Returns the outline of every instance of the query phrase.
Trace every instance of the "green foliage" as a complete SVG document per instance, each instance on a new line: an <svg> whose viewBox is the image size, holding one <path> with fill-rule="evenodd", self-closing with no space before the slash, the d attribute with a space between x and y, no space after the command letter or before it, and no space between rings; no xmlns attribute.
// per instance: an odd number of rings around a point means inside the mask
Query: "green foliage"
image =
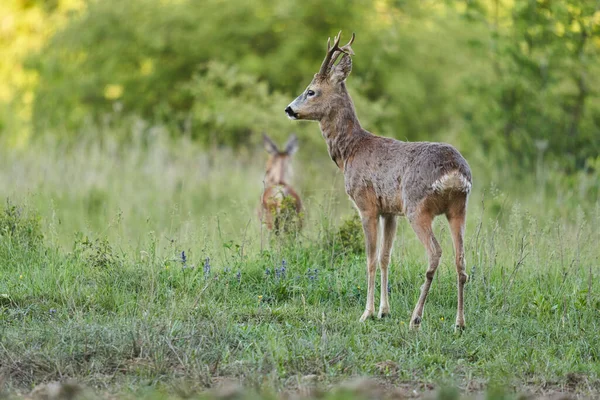
<svg viewBox="0 0 600 400"><path fill-rule="evenodd" d="M109 116L134 115L169 126L172 133L183 132L205 144L244 146L264 131L290 130L281 110L307 85L322 59L325 39L341 28L347 33L357 29L354 66L350 83L361 120L373 132L402 139L450 141L468 155L481 152L497 161L518 161L519 165L532 168L537 157L549 157L570 171L580 168L600 151L600 102L594 88L599 87L600 14L592 3L578 0L566 2L531 1L509 4L484 0L463 3L449 2L437 5L421 1L377 2L362 0L329 2L324 13L321 4L284 0L275 7L268 0L222 2L217 0L164 2L156 0L92 1L30 59L28 65L40 75L32 107L35 126L71 136L90 120L102 125Z"/></svg>
<svg viewBox="0 0 600 400"><path fill-rule="evenodd" d="M287 234L297 234L302 227L302 223L304 216L304 211L297 212L297 206L295 198L292 196L285 196L282 201L279 210L273 210L273 229L276 234L282 233Z"/></svg>
<svg viewBox="0 0 600 400"><path fill-rule="evenodd" d="M207 145L247 146L256 137L263 132L287 132L290 128L289 122L284 118L274 118L274 116L283 116L282 110L287 101L286 97L278 93L270 93L267 82L259 81L257 77L221 63L211 62L205 68L194 75L191 81L187 86L192 102L190 113L191 133L201 142Z"/></svg>
<svg viewBox="0 0 600 400"><path fill-rule="evenodd" d="M582 168L588 157L596 156L600 150L600 107L596 89L600 84L600 13L593 2L581 1L552 2L548 1L518 1L505 19L501 17L489 18L494 27L494 33L490 39L493 45L490 56L493 73L468 81L471 106L464 110L468 119L468 126L489 152L507 152L517 159L521 165L532 166L538 158L545 153L571 171ZM471 11L479 5L487 2L471 2ZM466 12L469 19L474 14Z"/></svg>
<svg viewBox="0 0 600 400"><path fill-rule="evenodd" d="M38 55L31 58L29 65L39 71L42 83L38 88L34 106L34 120L37 126L79 126L89 116L98 120L113 109L115 101L124 112L137 114L149 119L160 118L169 122L184 123L193 101L185 88L198 68L213 60L230 65L267 81L277 88L296 89L305 84L322 52L312 39L322 43L331 26L339 23L356 12L360 2L350 7L342 2L329 7L336 20L325 22L326 15L316 11L321 7L316 4L303 6L291 1L282 2L276 8L267 0L248 2L223 2L219 0L171 2L161 2L154 0L140 0L128 1L111 0L107 1L90 1L85 12L74 18L66 28L55 35ZM303 36L291 38L284 28L302 27ZM313 62L301 60L299 55L305 55L308 48ZM306 32L313 32L310 38L306 36ZM307 31L308 25L316 29ZM296 65L304 65L299 71ZM207 136L213 132L201 132ZM233 114L238 110L228 110Z"/></svg>
<svg viewBox="0 0 600 400"><path fill-rule="evenodd" d="M338 253L346 255L362 255L365 251L365 243L361 219L357 213L353 213L352 215L344 219L333 235L331 235L331 244Z"/></svg>
<svg viewBox="0 0 600 400"><path fill-rule="evenodd" d="M365 254L365 242L361 219L356 210L352 209L350 213L341 218L339 224L332 223L323 225L321 234L325 239L321 242L314 245L311 249L324 252L325 259L330 258L338 262L343 262L348 259L354 260ZM360 293L354 291L356 296Z"/></svg>
<svg viewBox="0 0 600 400"><path fill-rule="evenodd" d="M76 237L74 244L74 255L78 258L83 260L89 267L96 268L109 269L118 266L121 261L119 255L115 253L107 238L99 238L91 241L87 236L84 237L80 232Z"/></svg>

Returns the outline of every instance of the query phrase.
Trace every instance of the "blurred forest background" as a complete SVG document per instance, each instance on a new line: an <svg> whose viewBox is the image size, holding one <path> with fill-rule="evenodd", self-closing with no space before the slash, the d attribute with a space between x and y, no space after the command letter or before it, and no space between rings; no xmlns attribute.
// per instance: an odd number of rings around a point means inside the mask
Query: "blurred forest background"
<svg viewBox="0 0 600 400"><path fill-rule="evenodd" d="M375 133L404 140L446 141L456 146L471 163L478 188L494 183L511 193L541 191L541 198L573 195L571 205L598 198L600 166L600 2L591 0L484 0L448 1L390 0L277 1L263 0L3 0L0 4L0 143L5 173L0 179L10 195L19 184L27 191L39 184L70 179L84 186L91 176L74 175L73 168L96 173L104 168L142 170L136 161L115 161L142 158L150 163L145 181L165 179L156 190L177 192L184 184L196 186L207 170L197 171L198 176L156 175L175 163L190 171L200 165L238 168L236 178L221 178L246 184L245 166L251 162L259 178L265 155L255 156L264 131L280 142L295 131L301 140L300 162L304 162L304 191L317 186L305 172L334 171L316 124L289 122L282 109L307 86L324 56L326 39L341 29L346 36L356 31L354 69L348 84L364 127ZM87 199L90 219L107 200L114 176L81 194ZM140 176L122 177L121 190L145 184ZM213 205L233 197L225 191L212 195ZM185 166L201 153L207 162ZM115 153L107 158L92 156L90 145L100 154ZM57 186L53 191L60 199L68 190ZM253 202L259 197L254 192L246 197ZM141 195L131 188L130 198Z"/></svg>
<svg viewBox="0 0 600 400"><path fill-rule="evenodd" d="M258 141L262 131L287 131L291 129L280 110L307 85L323 57L326 38L340 30L357 33L355 67L349 84L365 126L376 133L411 140L450 140L467 153L481 151L497 160L513 160L530 167L540 152L566 169L597 168L600 149L600 2L591 0L484 0L448 1L384 0L329 1L325 7L317 1L130 0L4 0L0 6L0 128L13 146L22 146L45 133L69 140L83 133L85 124L103 125L132 117L169 127L171 135L188 135L206 145L241 146Z"/></svg>

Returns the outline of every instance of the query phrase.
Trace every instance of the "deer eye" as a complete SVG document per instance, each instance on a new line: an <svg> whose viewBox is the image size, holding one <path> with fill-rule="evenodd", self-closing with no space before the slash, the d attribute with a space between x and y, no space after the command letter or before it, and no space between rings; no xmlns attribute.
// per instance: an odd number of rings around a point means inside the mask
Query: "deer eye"
<svg viewBox="0 0 600 400"><path fill-rule="evenodd" d="M315 94L316 93L312 90L308 90L307 93L307 97L313 97Z"/></svg>

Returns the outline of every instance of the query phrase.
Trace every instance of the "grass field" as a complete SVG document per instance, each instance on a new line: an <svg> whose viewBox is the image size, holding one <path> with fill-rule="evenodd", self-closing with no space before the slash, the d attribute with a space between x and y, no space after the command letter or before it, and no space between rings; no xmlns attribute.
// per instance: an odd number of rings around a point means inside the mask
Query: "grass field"
<svg viewBox="0 0 600 400"><path fill-rule="evenodd" d="M365 257L360 251L363 235L348 218L354 213L343 192L343 179L323 150L312 161L298 160L295 179L307 205L305 230L291 237L271 237L256 221L255 208L261 192L263 153L233 154L224 150L206 154L191 143L156 140L148 143L91 142L69 147L52 144L24 151L0 154L0 192L6 200L0 218L0 378L7 396L27 395L37 384L70 380L89 388L86 395L161 398L165 396L191 397L233 382L264 396L313 393L365 376L379 385L374 393L351 389L359 397L421 396L445 387L439 398L455 398L457 393L476 394L488 390L490 398L513 397L523 393L600 397L600 205L584 188L597 184L596 177L580 177L579 190L563 190L539 179L511 184L507 175L481 176L474 164L475 189L470 202L466 247L469 281L466 290L466 332L455 335L456 283L451 242L446 222L440 218L435 225L444 253L429 296L421 332L411 332L407 325L426 271L424 250L406 222L400 222L390 273L391 318L358 323L366 297ZM345 398L344 392L324 396ZM343 238L337 233L345 225Z"/></svg>

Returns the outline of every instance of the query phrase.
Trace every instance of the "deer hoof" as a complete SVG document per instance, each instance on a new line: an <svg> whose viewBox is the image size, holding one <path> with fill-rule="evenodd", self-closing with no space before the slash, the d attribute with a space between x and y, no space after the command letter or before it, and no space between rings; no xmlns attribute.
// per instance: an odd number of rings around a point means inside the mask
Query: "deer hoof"
<svg viewBox="0 0 600 400"><path fill-rule="evenodd" d="M390 316L390 314L389 310L383 311L385 310L380 310L378 314L378 318L380 319L385 318Z"/></svg>
<svg viewBox="0 0 600 400"><path fill-rule="evenodd" d="M420 318L422 317L416 317L412 319L410 323L410 329L416 331L418 331L420 328L422 319Z"/></svg>
<svg viewBox="0 0 600 400"><path fill-rule="evenodd" d="M373 316L374 312L370 310L365 310L365 311L361 317L359 321L362 322L364 322L369 318Z"/></svg>

